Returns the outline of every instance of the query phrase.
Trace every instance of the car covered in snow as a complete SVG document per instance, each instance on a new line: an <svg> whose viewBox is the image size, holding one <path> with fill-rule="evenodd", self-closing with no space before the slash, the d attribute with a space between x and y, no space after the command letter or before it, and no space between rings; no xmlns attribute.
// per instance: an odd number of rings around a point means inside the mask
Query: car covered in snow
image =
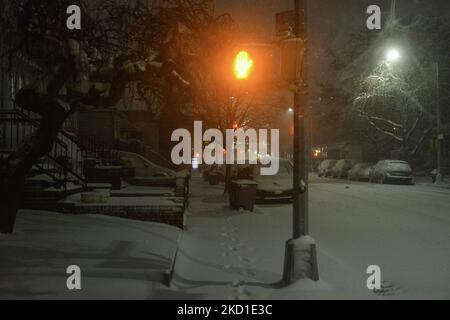
<svg viewBox="0 0 450 320"><path fill-rule="evenodd" d="M400 182L409 184L413 184L413 172L409 163L405 161L397 160L380 160L375 166L370 177L370 182L377 182L381 184L384 184L388 182Z"/></svg>
<svg viewBox="0 0 450 320"><path fill-rule="evenodd" d="M336 179L342 179L347 178L348 172L353 166L354 166L355 162L354 160L347 159L343 159L338 161L332 169L331 171L332 173L332 177Z"/></svg>
<svg viewBox="0 0 450 320"><path fill-rule="evenodd" d="M319 165L318 170L318 176L321 177L325 177L332 176L332 170L338 161L336 160L325 160Z"/></svg>
<svg viewBox="0 0 450 320"><path fill-rule="evenodd" d="M254 181L258 183L257 190L257 200L284 199L292 199L293 193L293 167L292 163L288 160L284 159L279 159L279 172L275 175L266 175L268 176L261 175L261 165L256 165L252 166L252 177Z"/></svg>
<svg viewBox="0 0 450 320"><path fill-rule="evenodd" d="M374 165L375 164L369 163L357 163L348 173L348 180L359 181L369 181L370 179L371 169Z"/></svg>

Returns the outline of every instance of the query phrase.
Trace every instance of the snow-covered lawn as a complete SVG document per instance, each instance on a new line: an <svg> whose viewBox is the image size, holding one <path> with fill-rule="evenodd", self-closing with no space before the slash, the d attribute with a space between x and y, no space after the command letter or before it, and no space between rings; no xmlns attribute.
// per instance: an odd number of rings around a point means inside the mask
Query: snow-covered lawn
<svg viewBox="0 0 450 320"><path fill-rule="evenodd" d="M179 293L171 291L163 284L175 253L180 230L176 228L160 224L127 220L104 216L84 215L77 216L38 211L20 211L18 218L16 232L11 235L0 235L0 299L159 299L180 297ZM67 277L66 268L70 265L78 265L81 269L81 279L82 291L68 291L66 284Z"/></svg>
<svg viewBox="0 0 450 320"><path fill-rule="evenodd" d="M310 231L318 246L320 282L302 281L286 288L279 286L282 275L285 241L291 237L291 204L258 205L254 213L233 211L229 208L227 199L222 196L222 187L208 185L195 176L192 189L193 195L187 219L188 231L183 233L175 267L175 274L172 286L184 292L200 294L202 298L227 299L315 299L389 299L450 298L450 191L442 189L419 186L402 186L355 183L349 185L345 182L313 179L310 188ZM377 295L366 288L366 270L369 265L377 265L381 267L384 290Z"/></svg>

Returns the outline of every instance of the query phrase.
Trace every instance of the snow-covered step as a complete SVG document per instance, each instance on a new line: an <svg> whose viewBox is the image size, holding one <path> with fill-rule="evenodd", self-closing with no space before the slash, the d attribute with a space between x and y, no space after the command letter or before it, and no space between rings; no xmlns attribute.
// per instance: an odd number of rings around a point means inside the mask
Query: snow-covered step
<svg viewBox="0 0 450 320"><path fill-rule="evenodd" d="M116 197L175 197L175 193L173 188L143 187L144 188L138 187L129 187L131 188L126 188L119 190L111 190L111 196Z"/></svg>

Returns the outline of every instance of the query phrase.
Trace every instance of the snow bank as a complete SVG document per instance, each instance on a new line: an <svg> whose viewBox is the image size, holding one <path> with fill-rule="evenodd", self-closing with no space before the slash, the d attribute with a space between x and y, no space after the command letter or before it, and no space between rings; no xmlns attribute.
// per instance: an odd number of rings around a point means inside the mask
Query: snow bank
<svg viewBox="0 0 450 320"><path fill-rule="evenodd" d="M127 220L106 216L86 215L80 216L28 210L19 212L15 234L0 237L0 299L153 299L179 297L179 293L171 291L164 285L170 270L180 232L177 228L162 224ZM66 270L69 265L78 265L81 269L81 291L69 291L66 285L67 277Z"/></svg>

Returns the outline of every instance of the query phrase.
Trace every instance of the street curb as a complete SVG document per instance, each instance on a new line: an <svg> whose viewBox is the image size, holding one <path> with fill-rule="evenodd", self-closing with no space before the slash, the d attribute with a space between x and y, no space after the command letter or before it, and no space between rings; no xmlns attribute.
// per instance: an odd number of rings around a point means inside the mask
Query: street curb
<svg viewBox="0 0 450 320"><path fill-rule="evenodd" d="M183 234L183 232L181 232L178 236L176 249L173 255L169 270L168 271L165 275L163 283L169 288L171 287L171 283L173 278L176 261L179 249L179 244Z"/></svg>

